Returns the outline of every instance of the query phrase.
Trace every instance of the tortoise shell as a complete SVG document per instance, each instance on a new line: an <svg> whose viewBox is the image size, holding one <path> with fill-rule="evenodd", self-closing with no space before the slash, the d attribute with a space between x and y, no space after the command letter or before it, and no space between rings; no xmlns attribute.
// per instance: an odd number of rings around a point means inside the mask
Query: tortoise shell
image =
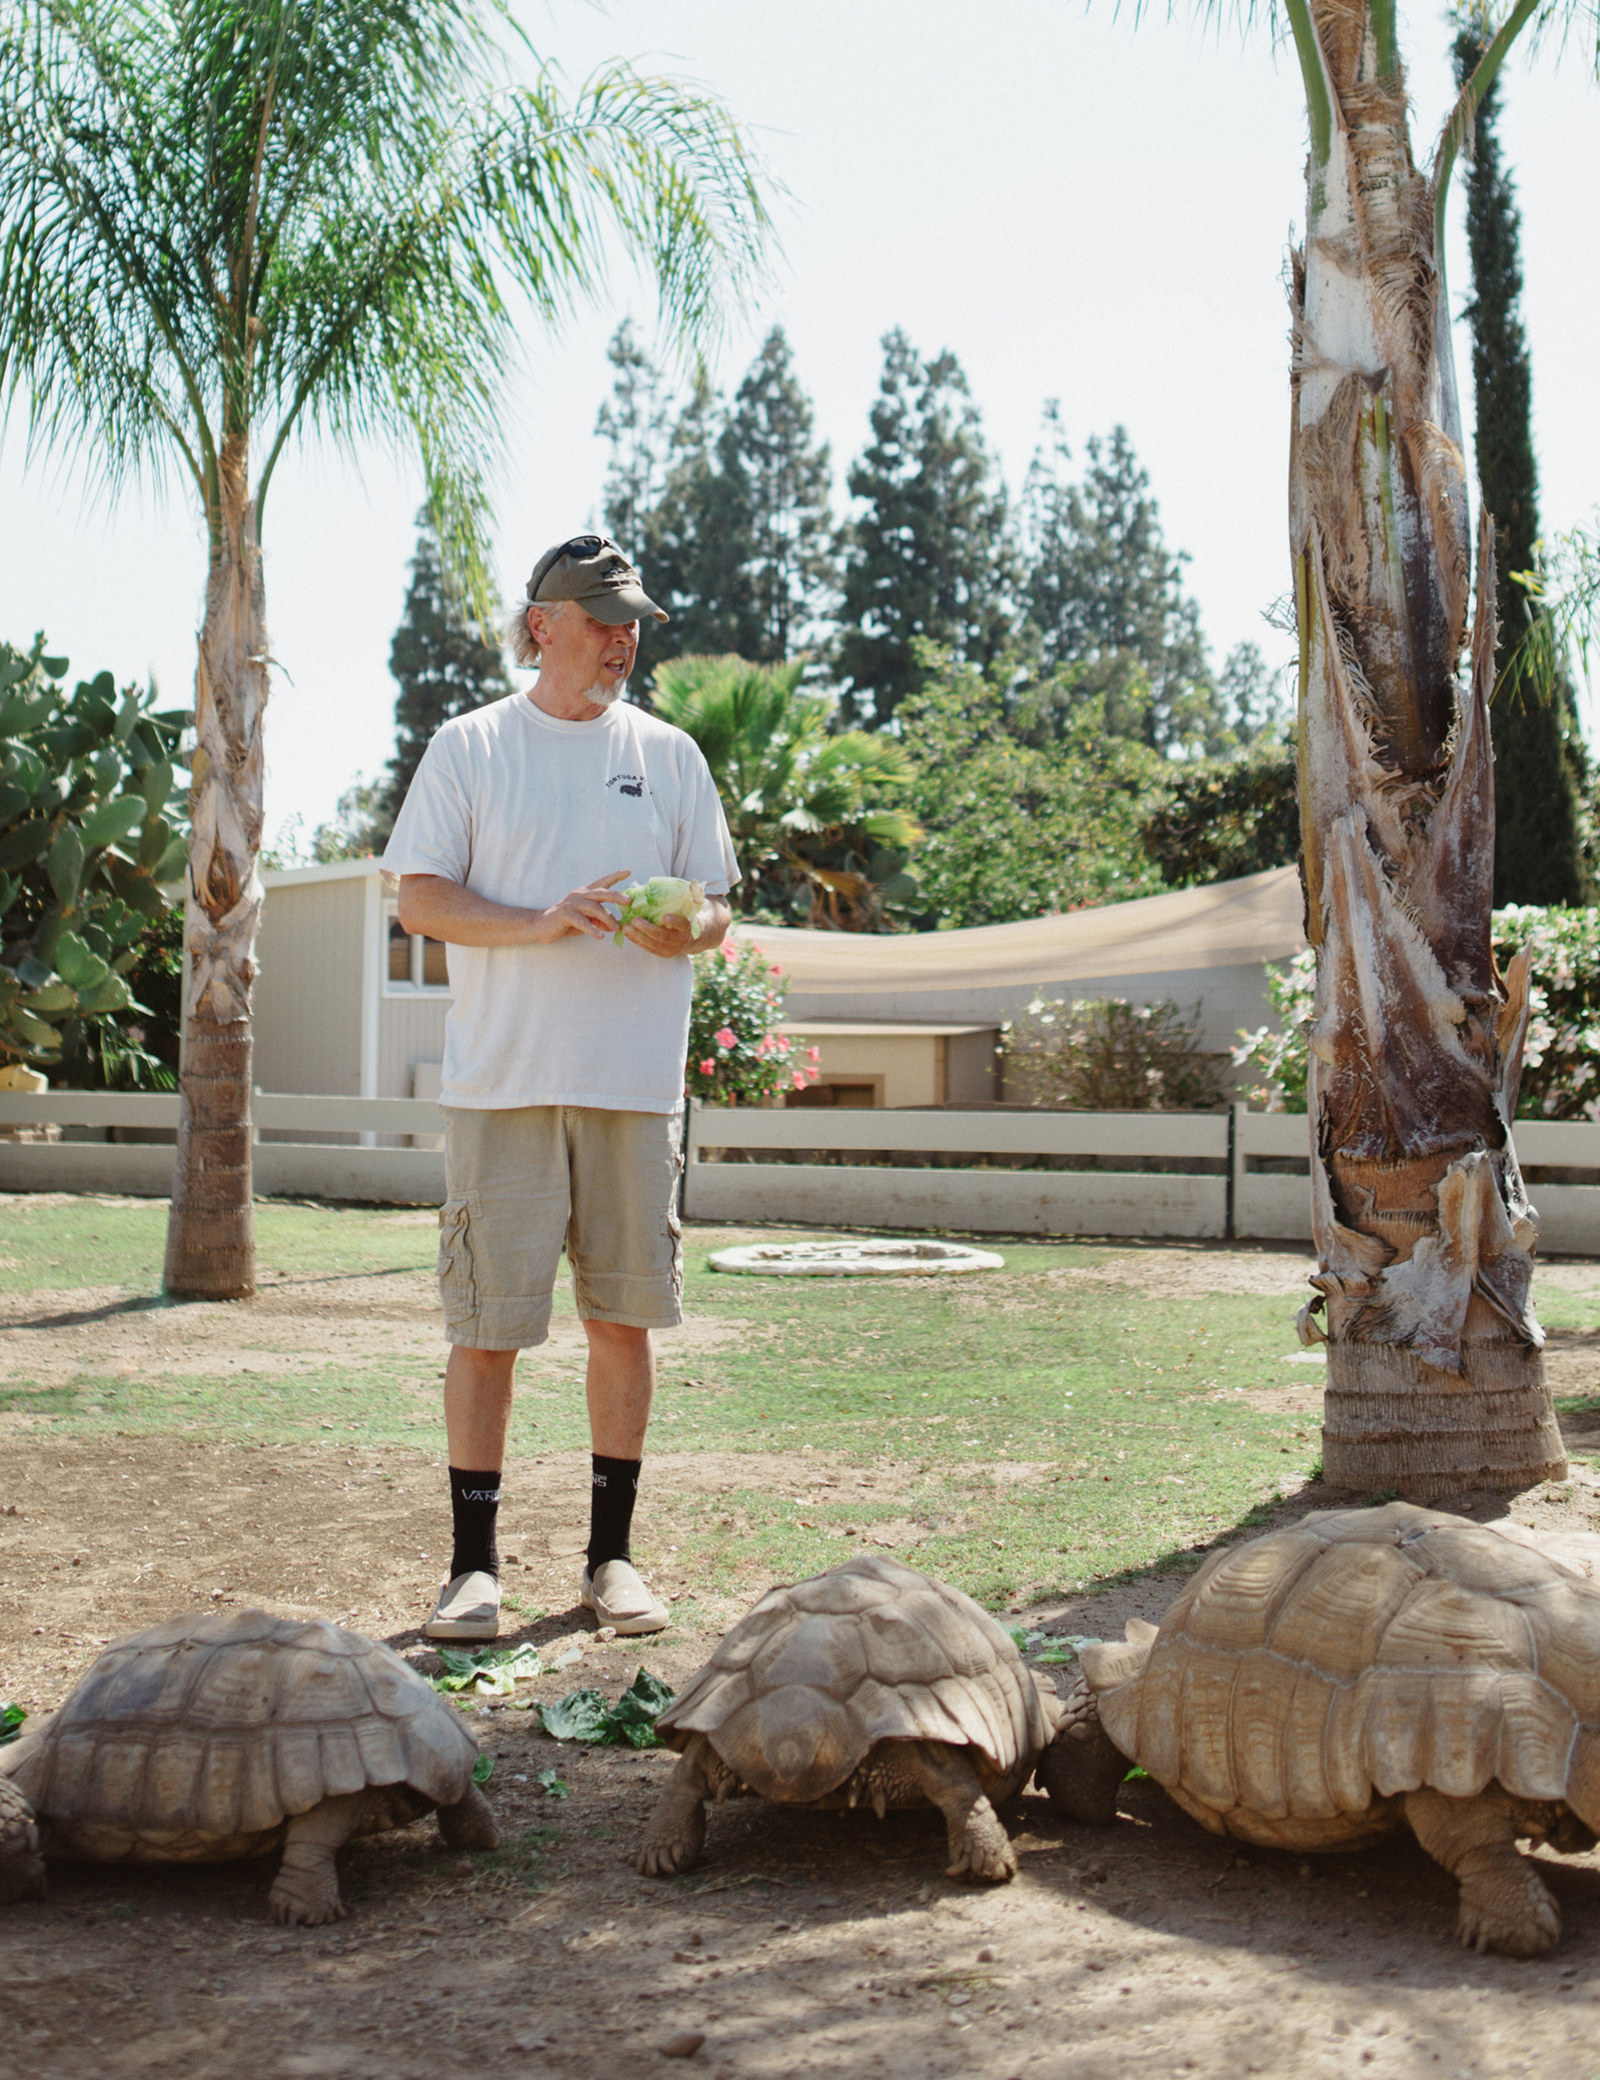
<svg viewBox="0 0 1600 2080"><path fill-rule="evenodd" d="M1248 1815L1267 1822L1330 1823L1419 1787L1466 1799L1495 1781L1516 1798L1563 1802L1589 1827L1600 1831L1600 1587L1531 1542L1443 1513L1396 1502L1380 1508L1323 1512L1212 1557L1155 1629L1129 1626L1129 1641L1085 1648L1083 1668L1110 1739L1213 1831L1239 1832Z"/></svg>
<svg viewBox="0 0 1600 2080"><path fill-rule="evenodd" d="M1053 1735L1056 1713L1055 1693L1027 1669L1009 1633L971 1598L887 1556L862 1556L793 1586L773 1588L723 1637L713 1654L657 1722L662 1737L681 1750L695 1732L704 1734L724 1763L752 1790L777 1802L804 1803L824 1798L847 1780L879 1741L925 1740L970 1747L995 1779L1026 1773Z"/></svg>
<svg viewBox="0 0 1600 2080"><path fill-rule="evenodd" d="M53 1718L0 1756L0 1763L60 1844L96 1855L204 1856L248 1845L327 1798L381 1785L407 1785L432 1805L453 1805L466 1794L478 1752L474 1738L447 1704L388 1647L325 1622L300 1622L249 1610L231 1614L184 1614L107 1647Z"/></svg>

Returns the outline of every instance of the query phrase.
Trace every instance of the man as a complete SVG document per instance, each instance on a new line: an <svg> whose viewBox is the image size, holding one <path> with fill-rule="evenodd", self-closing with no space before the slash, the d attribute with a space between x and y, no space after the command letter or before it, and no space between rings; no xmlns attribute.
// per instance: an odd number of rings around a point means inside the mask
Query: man
<svg viewBox="0 0 1600 2080"><path fill-rule="evenodd" d="M517 1350L544 1342L563 1242L588 1343L587 1396L593 1456L591 1526L580 1601L621 1635L659 1631L671 1614L631 1565L630 1526L655 1378L650 1330L680 1321L681 1250L676 1209L678 1134L692 979L689 955L718 946L731 920L727 892L739 874L716 789L702 754L686 734L620 700L636 656L641 615L667 619L612 541L585 534L541 556L506 634L516 663L539 668L532 687L447 722L430 742L396 823L383 864L400 878L401 925L447 943L451 989L441 1090L448 1128L438 1275L451 1347L444 1390L455 1550L426 1633L432 1639L489 1640L498 1634L499 1592L495 1528ZM664 873L706 884L701 922L631 923L615 946L620 884Z"/></svg>

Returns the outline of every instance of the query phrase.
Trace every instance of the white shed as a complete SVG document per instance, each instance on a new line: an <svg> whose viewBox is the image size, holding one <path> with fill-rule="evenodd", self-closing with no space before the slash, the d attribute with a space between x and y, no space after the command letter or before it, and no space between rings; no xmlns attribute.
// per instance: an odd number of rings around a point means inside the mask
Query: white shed
<svg viewBox="0 0 1600 2080"><path fill-rule="evenodd" d="M259 977L255 989L255 1084L266 1091L383 1097L437 1096L449 992L443 944L402 932L394 899L375 858L267 873L258 952Z"/></svg>

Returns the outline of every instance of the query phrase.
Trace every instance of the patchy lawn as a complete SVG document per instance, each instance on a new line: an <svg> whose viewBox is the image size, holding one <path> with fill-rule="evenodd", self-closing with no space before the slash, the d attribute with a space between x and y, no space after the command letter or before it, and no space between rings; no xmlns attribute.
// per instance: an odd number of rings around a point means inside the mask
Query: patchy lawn
<svg viewBox="0 0 1600 2080"><path fill-rule="evenodd" d="M981 1893L947 1882L934 1815L805 1814L745 1803L714 1814L705 1866L676 1882L637 1879L630 1851L666 1758L556 1747L523 1710L477 1709L506 1846L489 1858L449 1856L426 1825L345 1852L346 1924L291 1933L264 1921L269 1864L164 1871L55 1868L50 1901L0 1914L6 2017L0 2075L330 2076L362 2080L669 2071L657 2048L680 2029L706 2035L695 2066L721 2080L831 2075L1119 2080L1150 2075L1540 2074L1592 2080L1600 1981L1600 1857L1552 1865L1568 1933L1547 1961L1466 1958L1452 1943L1453 1885L1408 1843L1309 1862L1214 1841L1145 1784L1128 1786L1120 1825L1091 1836L1027 1797L1009 1816L1023 1868L1012 1887ZM667 1337L635 1549L678 1608L674 1628L647 1642L601 1642L573 1600L587 1520L582 1336L563 1295L551 1343L523 1357L503 1520L508 1637L538 1644L548 1670L517 1702L592 1683L614 1698L642 1663L677 1686L759 1590L876 1544L963 1586L1028 1629L1109 1636L1132 1614L1156 1618L1209 1544L1330 1500L1316 1483L1322 1367L1292 1336L1308 1260L1292 1249L1004 1244L1005 1271L968 1280L772 1281L718 1278L705 1258L731 1231L689 1231L686 1327ZM168 1304L157 1289L165 1208L141 1201L13 1198L0 1203L0 1695L50 1709L106 1640L186 1607L253 1603L353 1624L436 1668L416 1641L448 1544L431 1215L265 1202L259 1210L263 1291L249 1304ZM1600 1266L1563 1264L1539 1277L1575 1478L1512 1503L1523 1522L1594 1525L1600 1425ZM1466 1496L1456 1506L1492 1517L1506 1498ZM554 1768L571 1795L540 1790Z"/></svg>

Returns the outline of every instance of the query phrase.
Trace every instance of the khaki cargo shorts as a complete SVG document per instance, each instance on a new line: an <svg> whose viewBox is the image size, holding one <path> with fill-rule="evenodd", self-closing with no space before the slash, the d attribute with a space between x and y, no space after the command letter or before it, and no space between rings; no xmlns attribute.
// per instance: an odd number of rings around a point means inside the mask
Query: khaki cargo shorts
<svg viewBox="0 0 1600 2080"><path fill-rule="evenodd" d="M681 1320L682 1262L677 1193L681 1161L681 1115L554 1106L483 1110L445 1108L447 1197L441 1210L438 1273L449 1342L484 1350L521 1349L547 1340L553 1292L563 1245L571 1263L580 1318L644 1328L676 1326Z"/></svg>

